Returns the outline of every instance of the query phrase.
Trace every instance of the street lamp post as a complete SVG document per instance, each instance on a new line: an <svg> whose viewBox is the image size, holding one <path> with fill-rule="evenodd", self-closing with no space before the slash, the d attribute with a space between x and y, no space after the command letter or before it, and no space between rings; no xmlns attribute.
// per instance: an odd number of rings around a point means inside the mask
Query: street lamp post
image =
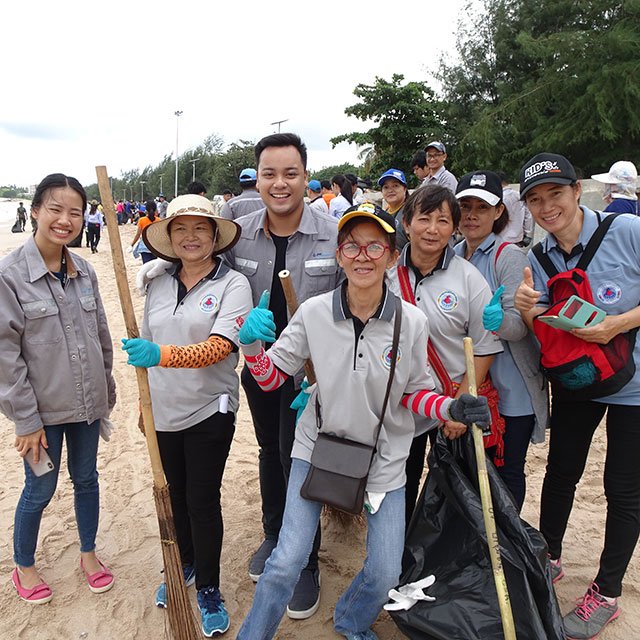
<svg viewBox="0 0 640 640"><path fill-rule="evenodd" d="M178 143L179 137L179 118L183 111L181 110L177 110L173 113L176 117L176 147L175 170L175 184L174 197L177 197L178 193L178 169L179 161L178 157L179 149Z"/></svg>
<svg viewBox="0 0 640 640"><path fill-rule="evenodd" d="M193 163L192 164L192 181L195 181L196 174L195 167L196 162L200 160L202 158L197 158L193 159L192 158L189 162Z"/></svg>
<svg viewBox="0 0 640 640"><path fill-rule="evenodd" d="M160 174L160 193L162 194L164 193L163 188L163 175L165 174Z"/></svg>
<svg viewBox="0 0 640 640"><path fill-rule="evenodd" d="M281 125L283 123L287 121L288 121L288 119L285 119L281 120L275 121L269 124L273 125L277 125L278 127L278 133L280 133Z"/></svg>
<svg viewBox="0 0 640 640"><path fill-rule="evenodd" d="M146 184L146 181L140 181L141 189L141 202L144 202L144 184Z"/></svg>

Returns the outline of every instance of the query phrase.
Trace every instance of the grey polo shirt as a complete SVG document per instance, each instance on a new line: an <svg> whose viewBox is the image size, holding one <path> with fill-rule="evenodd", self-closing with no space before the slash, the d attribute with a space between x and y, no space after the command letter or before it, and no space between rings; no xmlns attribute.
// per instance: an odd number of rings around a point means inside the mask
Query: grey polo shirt
<svg viewBox="0 0 640 640"><path fill-rule="evenodd" d="M301 306L277 341L268 352L274 364L283 372L291 375L301 368L306 358L312 357L317 377L317 384L296 429L291 457L309 461L317 435L315 398L317 394L321 407L323 431L364 443L374 444L374 432L380 417L389 374L395 307L395 296L387 289L378 316L370 319L357 339L353 320L348 313L341 287L306 301ZM426 347L428 332L428 322L424 314L413 306L403 302L402 326L394 381L367 486L368 492L387 492L403 487L406 481L405 466L415 429L412 413L401 405L402 395L424 389L430 390L435 385L426 367Z"/></svg>
<svg viewBox="0 0 640 640"><path fill-rule="evenodd" d="M78 422L91 422L108 416L115 403L115 383L112 373L113 347L95 273L92 266L82 258L65 250L68 280L64 289L59 279L49 272L34 240L31 236L23 246L15 250L0 261L0 307L2 314L0 325L0 411L15 423L16 435L26 435L38 431L42 426Z"/></svg>
<svg viewBox="0 0 640 640"><path fill-rule="evenodd" d="M243 190L241 194L232 198L223 204L220 215L223 218L234 220L241 217L261 209L265 207L264 202L256 188Z"/></svg>
<svg viewBox="0 0 640 640"><path fill-rule="evenodd" d="M179 431L195 425L219 411L220 396L227 393L229 411L236 413L239 405L239 383L235 369L238 363L238 333L242 318L248 314L252 307L250 288L245 277L219 262L216 270L189 290L182 300L178 302L177 266L149 282L145 305L142 337L157 343L183 346L205 341L212 335L219 335L229 340L236 348L227 358L208 367L189 369L155 367L148 369L155 425L158 431Z"/></svg>
<svg viewBox="0 0 640 640"><path fill-rule="evenodd" d="M429 319L430 337L438 354L445 365L452 381L459 382L463 379L466 370L463 346L463 338L469 336L473 339L475 356L493 355L503 351L502 343L497 335L484 329L482 321L482 314L492 295L488 284L482 274L469 262L454 254L454 250L447 246L441 267L425 277L418 279L410 260L410 244L403 249L398 263L409 267L409 276L416 300L417 307L423 311ZM399 296L400 290L396 267L389 271L390 288ZM442 387L436 379L436 389L441 393Z"/></svg>

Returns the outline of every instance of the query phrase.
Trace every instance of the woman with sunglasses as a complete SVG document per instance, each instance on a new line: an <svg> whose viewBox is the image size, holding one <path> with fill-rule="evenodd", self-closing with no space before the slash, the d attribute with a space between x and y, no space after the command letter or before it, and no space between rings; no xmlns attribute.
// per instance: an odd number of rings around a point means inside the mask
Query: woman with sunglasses
<svg viewBox="0 0 640 640"><path fill-rule="evenodd" d="M310 357L318 379L308 403L297 425L283 523L276 546L257 585L253 605L239 632L238 639L272 639L310 552L323 504L301 498L300 489L309 470L311 456L321 420L323 432L372 446L389 377L396 299L385 283L385 273L396 261L395 222L389 214L373 204L365 203L348 209L339 221L337 259L347 278L336 290L305 301L266 354L259 341L274 342L275 330L266 295L245 320L238 336L252 375L265 391L276 389ZM334 612L334 630L351 640L372 640L378 636L370 629L399 578L404 541L405 463L414 434L413 412L433 419L488 423L486 401L464 394L457 401L432 392L433 382L426 368L427 317L411 305L402 303L402 324L395 373L367 484L367 554L364 567L339 599Z"/></svg>
<svg viewBox="0 0 640 640"><path fill-rule="evenodd" d="M518 510L522 508L526 491L525 463L529 442L543 443L549 418L547 385L539 367L539 351L535 338L514 306L514 295L520 283L522 270L529 264L526 255L516 245L504 242L499 235L507 225L509 214L503 202L503 189L500 177L492 171L476 171L461 177L456 193L461 211L459 229L465 239L454 248L456 254L469 261L483 274L493 293L490 303L484 308L482 317L485 329L495 332L501 340L504 351L496 356L490 368L490 375L499 395L499 411L505 422L504 445L504 464L497 470L513 496Z"/></svg>

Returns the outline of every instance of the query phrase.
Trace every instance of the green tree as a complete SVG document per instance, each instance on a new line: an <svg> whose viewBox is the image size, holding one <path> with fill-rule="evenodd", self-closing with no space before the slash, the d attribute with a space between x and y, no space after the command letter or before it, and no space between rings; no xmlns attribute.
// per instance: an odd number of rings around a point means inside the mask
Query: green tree
<svg viewBox="0 0 640 640"><path fill-rule="evenodd" d="M620 158L637 159L640 137L640 7L639 1L585 0L484 0L474 17L460 29L458 39L458 64L441 63L439 76L444 88L445 119L450 123L450 135L453 142L452 157L459 172L482 167L500 168L514 173L529 156L544 150L565 154L586 174L602 170Z"/></svg>
<svg viewBox="0 0 640 640"><path fill-rule="evenodd" d="M346 142L366 147L364 160L367 177L377 177L388 168L393 167L408 171L411 158L415 151L424 146L428 138L445 138L445 129L440 114L441 106L434 93L425 82L404 82L404 75L394 73L390 81L377 77L372 85L358 84L353 93L361 101L346 108L345 113L362 121L376 124L364 132L352 132L331 138L332 146Z"/></svg>
<svg viewBox="0 0 640 640"><path fill-rule="evenodd" d="M338 174L353 173L351 174L359 175L359 168L349 163L344 163L344 164L325 167L317 171L309 171L309 179L324 180L331 180L332 177Z"/></svg>
<svg viewBox="0 0 640 640"><path fill-rule="evenodd" d="M239 181L239 175L243 168L256 167L254 148L254 143L247 140L240 140L229 145L226 151L220 153L212 158L211 170L209 180L210 195L219 194L225 189L231 189L235 194L240 193L241 189Z"/></svg>

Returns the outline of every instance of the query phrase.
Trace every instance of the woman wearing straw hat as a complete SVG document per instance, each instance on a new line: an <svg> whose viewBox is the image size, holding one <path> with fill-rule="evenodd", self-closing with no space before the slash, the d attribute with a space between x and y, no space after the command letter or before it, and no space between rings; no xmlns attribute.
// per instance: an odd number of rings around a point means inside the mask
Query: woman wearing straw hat
<svg viewBox="0 0 640 640"><path fill-rule="evenodd" d="M367 478L367 555L364 566L340 598L334 612L334 629L349 640L377 640L371 628L399 577L404 542L405 464L414 434L414 423L410 411L442 420L453 417L457 420L487 424L489 417L486 400L465 394L455 400L432 393L433 383L425 365L429 322L422 312L396 298L385 285L385 273L397 260L395 221L391 215L369 202L348 209L338 223L338 260L347 280L335 290L305 300L276 341L273 317L265 295L244 321L239 337L251 373L264 391L273 391L301 368L306 357L312 357L318 382L296 427L283 523L277 543L258 582L253 605L238 634L238 640L266 640L273 637L311 551L323 504L301 496L301 487L310 468L310 459L320 431L376 448ZM394 324L401 309L402 326L385 413L385 387L389 384L393 347ZM266 354L259 340L273 343ZM376 439L377 424L383 421Z"/></svg>
<svg viewBox="0 0 640 640"><path fill-rule="evenodd" d="M227 631L230 622L219 591L220 559L223 531L220 497L221 482L235 427L235 416L239 403L239 385L237 376L239 319L248 313L252 305L251 291L246 277L226 267L218 256L236 243L241 229L235 222L215 217L211 202L200 195L184 195L174 199L168 207L167 216L144 229L144 243L155 255L175 263L174 267L148 284L142 332L144 339L123 339L123 349L128 353L128 365L148 367L154 419L164 471L169 485L178 542L187 585L195 580L203 632L207 637ZM156 605L166 608L166 585L162 583L156 593Z"/></svg>

